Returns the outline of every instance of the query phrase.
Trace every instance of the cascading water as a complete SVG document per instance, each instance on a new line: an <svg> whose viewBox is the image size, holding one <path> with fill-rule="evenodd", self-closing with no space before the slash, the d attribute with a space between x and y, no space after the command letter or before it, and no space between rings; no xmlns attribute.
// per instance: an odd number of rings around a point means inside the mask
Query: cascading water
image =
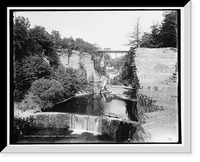
<svg viewBox="0 0 200 162"><path fill-rule="evenodd" d="M82 96L74 97L70 99L65 102L60 103L56 105L51 109L46 112L52 113L52 116L42 121L47 121L44 126L50 126L56 128L67 128L73 131L72 135L73 134L80 134L84 132L87 132L95 134L107 135L112 139L119 139L119 140L128 138L129 134L133 134L135 128L134 124L127 124L134 121L136 122L138 121L137 116L137 108L136 106L137 102L121 98L115 95L111 94L101 94L97 95L89 94ZM53 112L57 113L53 118Z"/></svg>
<svg viewBox="0 0 200 162"><path fill-rule="evenodd" d="M101 133L101 127L100 123L101 118L97 116L80 115L76 114L70 114L70 120L69 124L70 122L69 128L75 131L75 132L79 131L81 132L85 131L94 133L96 134Z"/></svg>

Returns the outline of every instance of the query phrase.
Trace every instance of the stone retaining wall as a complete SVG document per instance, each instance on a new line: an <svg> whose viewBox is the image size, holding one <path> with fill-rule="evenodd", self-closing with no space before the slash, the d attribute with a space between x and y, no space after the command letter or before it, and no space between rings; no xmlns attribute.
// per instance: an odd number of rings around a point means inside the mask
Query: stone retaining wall
<svg viewBox="0 0 200 162"><path fill-rule="evenodd" d="M140 127L140 123L134 122L123 121L117 118L94 116L84 115L65 113L54 113L48 112L50 113L44 112L46 113L37 113L31 116L30 118L31 124L30 126L34 128L45 129L50 129L54 128L59 129L67 128L72 129L80 129L91 132L95 132L103 134L110 136L110 137L118 140L118 141L122 140L126 140L133 137L135 132L138 127Z"/></svg>

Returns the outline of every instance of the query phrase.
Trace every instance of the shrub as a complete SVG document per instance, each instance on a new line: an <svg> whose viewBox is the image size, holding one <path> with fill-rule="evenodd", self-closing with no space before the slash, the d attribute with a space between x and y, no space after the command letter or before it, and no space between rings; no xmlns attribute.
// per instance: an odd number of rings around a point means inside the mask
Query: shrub
<svg viewBox="0 0 200 162"><path fill-rule="evenodd" d="M30 92L37 96L39 98L39 102L38 100L41 109L45 109L53 107L53 105L60 101L62 101L64 98L64 89L62 85L57 80L53 79L51 80L42 78L42 79L37 80L33 82L31 88L30 87Z"/></svg>
<svg viewBox="0 0 200 162"><path fill-rule="evenodd" d="M13 131L12 137L11 140L13 143L19 142L18 141L22 135L24 135L28 133L30 129L30 120L27 118L20 118L14 117L13 127L14 126L12 131Z"/></svg>
<svg viewBox="0 0 200 162"><path fill-rule="evenodd" d="M47 62L45 62L43 58L38 56L28 56L30 57L26 57L22 62L17 62L16 60L14 67L14 89L15 87L14 96L14 100L17 101L21 101L31 86L32 82L41 78L49 78L52 74L52 70L50 66L49 66Z"/></svg>
<svg viewBox="0 0 200 162"><path fill-rule="evenodd" d="M66 69L62 66L61 65L55 73L55 79L59 81L62 85L64 89L64 94L65 98L67 98L74 95L80 91L84 91L88 84L87 79L87 74L84 72L85 71L80 69L78 70L70 68L66 68Z"/></svg>
<svg viewBox="0 0 200 162"><path fill-rule="evenodd" d="M105 66L101 66L101 64L102 58L93 57L92 60L93 58L94 68L99 75L101 76L105 76L106 74L106 67Z"/></svg>
<svg viewBox="0 0 200 162"><path fill-rule="evenodd" d="M142 94L138 93L137 96L137 105L139 114L141 113L145 113L157 111L161 111L164 110L162 106L159 106L155 104L156 101L152 98Z"/></svg>
<svg viewBox="0 0 200 162"><path fill-rule="evenodd" d="M26 96L25 94L25 98L19 103L19 107L18 108L24 111L31 110L33 110L35 112L40 111L39 103L39 99L36 95L32 95L34 94L30 92L30 94L29 92Z"/></svg>

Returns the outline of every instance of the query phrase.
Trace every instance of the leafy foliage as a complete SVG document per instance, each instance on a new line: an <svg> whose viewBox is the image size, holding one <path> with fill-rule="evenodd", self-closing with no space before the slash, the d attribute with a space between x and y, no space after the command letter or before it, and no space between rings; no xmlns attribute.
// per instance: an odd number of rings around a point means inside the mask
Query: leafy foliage
<svg viewBox="0 0 200 162"><path fill-rule="evenodd" d="M29 20L24 18L25 17L16 17L18 18L14 19L13 35L13 39L14 55L14 60L20 60L24 57L28 55L28 47L30 47L29 39L29 35L28 31L30 26L30 24Z"/></svg>
<svg viewBox="0 0 200 162"><path fill-rule="evenodd" d="M122 81L121 83L119 76L116 76L112 79L110 79L110 84L115 85L122 85Z"/></svg>
<svg viewBox="0 0 200 162"><path fill-rule="evenodd" d="M151 48L152 46L152 37L151 33L144 32L143 36L142 34L141 43L141 47L147 48Z"/></svg>
<svg viewBox="0 0 200 162"><path fill-rule="evenodd" d="M94 68L97 72L99 75L103 76L104 75L105 77L106 73L106 67L105 66L101 66L101 58L96 58L92 61L94 61Z"/></svg>
<svg viewBox="0 0 200 162"><path fill-rule="evenodd" d="M19 105L18 107L19 109L24 111L31 110L34 112L39 112L41 111L39 103L40 99L35 95L32 93L30 92L26 95L25 95L24 99L17 105Z"/></svg>
<svg viewBox="0 0 200 162"><path fill-rule="evenodd" d="M76 93L85 89L88 83L87 82L87 76L84 71L80 70L81 69L77 70L71 68L67 68L65 69L61 64L57 70L56 69L55 75L55 79L59 81L62 85L64 89L64 97L67 98L76 94Z"/></svg>
<svg viewBox="0 0 200 162"><path fill-rule="evenodd" d="M125 56L121 57L119 57L111 59L112 58L108 59L109 61L105 64L108 66L114 67L115 70L120 70L122 66L122 65L126 60L125 61Z"/></svg>
<svg viewBox="0 0 200 162"><path fill-rule="evenodd" d="M160 31L160 35L163 41L162 42L162 46L165 47L176 47L177 43L177 13L176 11L173 11L169 12L165 12L163 16L164 16L164 19L161 26Z"/></svg>
<svg viewBox="0 0 200 162"><path fill-rule="evenodd" d="M112 85L119 85L123 84L123 85L127 86L131 85L133 89L136 89L136 91L139 87L139 80L137 76L136 71L137 70L135 66L135 49L133 48L131 48L128 52L127 54L120 58L113 59L108 63L116 69L120 71L119 76L117 76L110 80ZM135 97L135 94L134 95Z"/></svg>
<svg viewBox="0 0 200 162"><path fill-rule="evenodd" d="M58 67L57 66L59 65L59 59L55 49L54 46L55 43L53 42L52 37L45 29L44 27L39 26L35 26L35 27L29 30L30 36L30 42L33 42L30 44L33 44L31 50L32 55L40 55L41 57L45 56L52 66Z"/></svg>
<svg viewBox="0 0 200 162"><path fill-rule="evenodd" d="M50 35L43 26L35 26L31 29L29 20L22 17L14 17L13 31L14 63L14 101L21 101L27 93L32 83L41 78L48 79L55 79L59 81L64 88L65 91L64 96L67 97L73 95L79 91L84 89L87 84L86 72L83 66L80 65L80 70L67 69L66 71L64 68L60 74L60 69L58 68L60 65L59 56L56 51L60 48L67 48L70 54L72 54L72 50L77 50L83 52L87 52L93 55L96 51L97 47L79 38L78 37L75 41L72 37L68 38L61 38L59 31L53 30Z"/></svg>
<svg viewBox="0 0 200 162"><path fill-rule="evenodd" d="M30 24L29 20L24 18L25 17L17 17L14 19L14 23L13 30L14 28L13 35L14 55L14 60L16 61L20 61L26 57L29 56L38 56L43 57L45 56L49 60L51 65L53 65L58 66L59 62L55 47L54 46L55 42L54 44L53 36L52 36L48 33L44 27L38 26L33 27L35 28L30 28Z"/></svg>
<svg viewBox="0 0 200 162"><path fill-rule="evenodd" d="M164 47L176 47L177 45L177 12L175 11L168 11L163 13L164 18L161 24L157 23L151 26L151 33L144 33L141 39L141 47L153 48Z"/></svg>
<svg viewBox="0 0 200 162"><path fill-rule="evenodd" d="M51 38L52 38L54 45L54 47L57 51L59 49L62 43L62 40L60 32L55 30L52 30L51 34Z"/></svg>
<svg viewBox="0 0 200 162"><path fill-rule="evenodd" d="M130 85L132 81L131 76L132 78L133 71L131 66L132 62L132 57L130 51L129 51L127 55L124 56L124 61L126 62L124 62L122 67L121 68L120 79L123 83L124 82L125 85Z"/></svg>
<svg viewBox="0 0 200 162"><path fill-rule="evenodd" d="M14 20L13 30L13 34L14 60L14 83L15 87L14 92L15 101L20 101L24 96L27 91L30 87L32 82L43 77L50 77L52 73L52 67L55 68L59 65L59 59L57 54L53 46L53 42L50 34L46 31L44 27L38 26L33 27L35 28L30 28L30 24L29 20L22 17L15 17ZM48 61L46 62L44 61L44 57Z"/></svg>
<svg viewBox="0 0 200 162"><path fill-rule="evenodd" d="M87 42L80 38L76 38L74 41L73 37L67 38L64 37L61 41L61 45L60 47L65 49L66 48L71 50L75 50L81 52L86 52L90 54L96 54L97 52L96 53L97 48L96 46L92 44Z"/></svg>
<svg viewBox="0 0 200 162"><path fill-rule="evenodd" d="M49 63L45 62L43 58L36 56L27 56L22 62L16 61L15 64L15 72L14 79L15 87L14 96L17 101L21 100L30 87L32 83L33 82L38 79L43 78L49 78L52 74L53 73L51 67L47 64Z"/></svg>
<svg viewBox="0 0 200 162"><path fill-rule="evenodd" d="M14 117L13 128L13 132L11 140L11 142L15 142L14 143L18 142L18 141L22 135L25 135L29 133L27 132L29 132L31 128L30 125L30 121L32 120L25 118L18 118Z"/></svg>
<svg viewBox="0 0 200 162"><path fill-rule="evenodd" d="M136 98L137 91L140 85L139 84L139 80L137 76L136 71L137 70L135 66L135 49L133 48L131 48L128 53L125 57L126 62L123 64L120 75L120 79L123 84L127 86L130 85L131 85L133 89L132 93L133 98Z"/></svg>
<svg viewBox="0 0 200 162"><path fill-rule="evenodd" d="M50 108L56 103L63 100L64 98L64 89L62 85L57 81L53 79L51 79L51 80L42 78L33 82L31 87L30 90L31 93L39 98L39 104L41 109L46 109Z"/></svg>

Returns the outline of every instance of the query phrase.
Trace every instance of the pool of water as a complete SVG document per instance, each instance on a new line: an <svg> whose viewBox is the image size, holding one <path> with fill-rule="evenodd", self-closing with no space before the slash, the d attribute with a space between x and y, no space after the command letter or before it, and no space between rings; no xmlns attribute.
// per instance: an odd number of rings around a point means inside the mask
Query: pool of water
<svg viewBox="0 0 200 162"><path fill-rule="evenodd" d="M53 108L45 110L45 112L64 112L78 114L84 115L99 116L104 116L120 118L125 120L138 121L137 116L137 101L133 101L126 99L121 98L116 95L108 93L103 93L105 94L89 94L81 96L73 97L65 101L54 106Z"/></svg>
<svg viewBox="0 0 200 162"><path fill-rule="evenodd" d="M101 94L90 94L79 96L73 97L67 100L57 104L53 108L43 111L46 112L59 112L66 113L72 115L70 121L69 128L65 128L61 129L57 128L47 129L35 129L31 128L24 134L22 134L16 138L16 143L117 143L127 141L132 135L130 134L132 131L128 124L121 122L118 127L114 127L115 120L119 120L114 118L117 118L128 121L138 121L137 114L137 101L133 101L126 99L121 98L116 95L108 93ZM102 122L99 117L108 117L106 121L108 122L106 127L102 128L103 127ZM113 133L117 135L113 139Z"/></svg>

